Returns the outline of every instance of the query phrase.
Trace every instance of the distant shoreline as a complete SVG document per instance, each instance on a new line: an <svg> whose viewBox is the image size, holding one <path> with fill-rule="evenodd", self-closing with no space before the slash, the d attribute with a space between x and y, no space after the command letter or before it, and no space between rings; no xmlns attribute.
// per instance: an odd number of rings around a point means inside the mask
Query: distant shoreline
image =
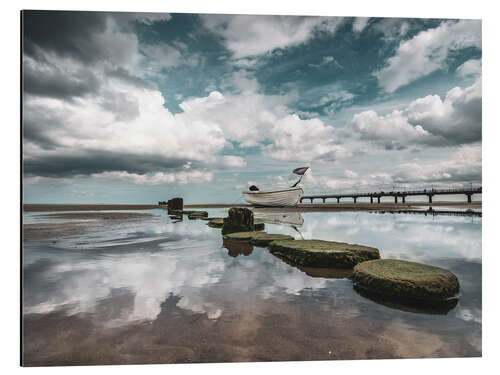
<svg viewBox="0 0 500 375"><path fill-rule="evenodd" d="M357 210L409 210L424 206L441 207L449 207L477 209L482 209L482 202L474 202L470 203L464 202L435 202L431 204L424 202L390 203L386 202L380 203L367 203L364 202L360 203L302 203L296 207L276 208L268 207L263 209L286 211L316 211ZM167 206L160 206L156 204L23 204L24 212L40 212L63 211L92 211L115 210L140 210L165 209ZM250 205L244 204L185 204L184 207L189 208L219 208L242 207L251 207Z"/></svg>

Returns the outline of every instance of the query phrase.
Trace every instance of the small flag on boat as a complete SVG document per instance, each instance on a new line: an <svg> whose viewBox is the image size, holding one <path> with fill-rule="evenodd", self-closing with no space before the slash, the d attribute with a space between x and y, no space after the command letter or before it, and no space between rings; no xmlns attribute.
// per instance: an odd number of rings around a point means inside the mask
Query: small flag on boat
<svg viewBox="0 0 500 375"><path fill-rule="evenodd" d="M310 168L308 167L300 167L293 170L294 175L295 174L300 175L304 175L304 173Z"/></svg>

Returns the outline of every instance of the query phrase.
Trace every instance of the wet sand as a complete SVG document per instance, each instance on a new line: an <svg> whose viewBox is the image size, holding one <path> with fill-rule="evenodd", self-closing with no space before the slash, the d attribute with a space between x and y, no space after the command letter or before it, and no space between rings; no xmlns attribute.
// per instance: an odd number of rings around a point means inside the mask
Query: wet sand
<svg viewBox="0 0 500 375"><path fill-rule="evenodd" d="M82 314L67 316L61 312L39 315L33 314L25 317L24 364L28 366L130 364L233 362L378 359L399 358L426 358L472 356L481 356L465 338L452 332L445 340L430 327L416 330L403 321L387 319L376 319L360 314L346 306L324 306L312 309L304 304L281 304L279 299L264 301L241 296L236 304L228 301L234 307L227 309L217 320L209 319L205 313L188 312L176 306L180 298L170 295L162 305L162 310L154 321L144 321L118 328L105 328L100 323L99 314Z"/></svg>
<svg viewBox="0 0 500 375"><path fill-rule="evenodd" d="M22 209L26 212L35 212L58 211L90 211L113 210L147 210L151 209L160 208L161 206L154 204L24 204Z"/></svg>
<svg viewBox="0 0 500 375"><path fill-rule="evenodd" d="M301 203L296 207L274 208L264 208L270 210L275 210L289 212L333 211L340 210L402 210L417 209L420 207L441 207L467 209L481 209L483 202L474 202L470 203L464 202L435 202L431 204L424 202L394 203L387 202L379 203L372 203L361 202L359 203ZM75 211L129 210L138 210L167 209L167 206L160 206L156 204L24 204L23 208L25 212ZM201 204L184 204L184 208L219 208L242 207L253 207L248 204L228 204L222 203L218 204Z"/></svg>
<svg viewBox="0 0 500 375"><path fill-rule="evenodd" d="M124 212L107 212L103 213L97 212L77 212L73 213L69 213L45 214L35 216L35 218L48 219L64 220L63 222L53 223L29 223L23 225L23 236L24 242L38 242L55 241L65 237L85 234L92 230L100 221L105 220L116 223L127 221L147 219L153 215L146 213Z"/></svg>

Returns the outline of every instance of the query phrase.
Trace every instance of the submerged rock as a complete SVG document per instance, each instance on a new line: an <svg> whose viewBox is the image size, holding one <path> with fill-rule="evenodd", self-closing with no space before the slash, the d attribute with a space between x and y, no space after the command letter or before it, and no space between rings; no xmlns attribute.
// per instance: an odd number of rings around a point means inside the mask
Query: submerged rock
<svg viewBox="0 0 500 375"><path fill-rule="evenodd" d="M360 245L320 240L279 240L277 241L272 241L268 246L272 253L288 259L294 263L302 266L317 267L351 268L357 264L365 261L380 258L378 249Z"/></svg>
<svg viewBox="0 0 500 375"><path fill-rule="evenodd" d="M247 208L231 207L228 212L228 217L224 218L224 223L222 229L222 234L226 234L230 233L248 231L255 231L253 212Z"/></svg>
<svg viewBox="0 0 500 375"><path fill-rule="evenodd" d="M224 236L225 239L229 239L243 241L247 241L252 244L256 246L267 246L271 242L277 240L295 240L292 236L280 234L270 234L263 232L254 231L252 232L237 232L225 235Z"/></svg>
<svg viewBox="0 0 500 375"><path fill-rule="evenodd" d="M408 261L391 259L381 259L360 263L354 269L354 273L353 278L356 288L365 290L370 292L403 300L445 302L456 299L459 291L459 282L457 277L449 271L438 267Z"/></svg>

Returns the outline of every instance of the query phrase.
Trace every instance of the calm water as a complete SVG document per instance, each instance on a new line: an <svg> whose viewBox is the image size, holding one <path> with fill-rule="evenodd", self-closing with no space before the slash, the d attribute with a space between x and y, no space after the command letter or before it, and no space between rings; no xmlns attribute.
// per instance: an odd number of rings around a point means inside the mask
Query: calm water
<svg viewBox="0 0 500 375"><path fill-rule="evenodd" d="M361 244L379 248L382 258L406 259L443 267L455 273L460 281L461 295L458 305L444 315L429 311L418 311L365 298L354 291L347 273L296 268L273 256L267 249L242 245L223 244L219 229L210 228L201 220L174 222L161 210L152 210L153 217L142 221L100 223L89 234L58 240L54 243L26 243L24 247L24 360L27 365L61 364L148 363L289 360L481 356L481 218L359 212L320 212L296 214L281 218L279 214L266 218L276 224L266 224L266 232L291 234L297 238L313 238ZM57 222L34 214L25 214L25 223ZM209 210L210 217L225 216L225 210ZM296 226L277 224L281 220Z"/></svg>

